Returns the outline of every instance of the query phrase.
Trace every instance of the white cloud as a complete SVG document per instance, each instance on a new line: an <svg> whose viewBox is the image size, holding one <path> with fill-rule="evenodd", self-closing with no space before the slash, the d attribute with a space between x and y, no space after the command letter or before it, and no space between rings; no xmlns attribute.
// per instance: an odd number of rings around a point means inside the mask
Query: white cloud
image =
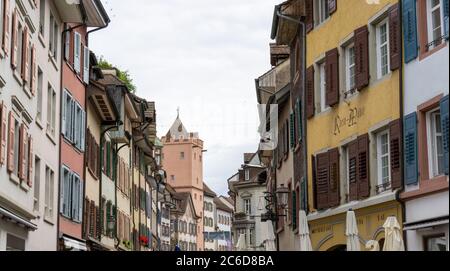
<svg viewBox="0 0 450 271"><path fill-rule="evenodd" d="M156 102L157 120L159 135L165 134L175 118L177 106L181 107L181 118L188 130L199 132L200 136L205 142L208 152L205 158L204 179L217 193L226 194L227 190L226 180L235 173L242 163L242 153L256 151L258 139L257 129L258 123L254 79L270 68L269 57L270 31L274 6L281 0L229 0L225 1L211 0L126 0L102 0L112 20L108 28L94 33L91 37L90 46L98 56L102 55L109 61L130 72L138 89L137 94L145 98Z"/></svg>

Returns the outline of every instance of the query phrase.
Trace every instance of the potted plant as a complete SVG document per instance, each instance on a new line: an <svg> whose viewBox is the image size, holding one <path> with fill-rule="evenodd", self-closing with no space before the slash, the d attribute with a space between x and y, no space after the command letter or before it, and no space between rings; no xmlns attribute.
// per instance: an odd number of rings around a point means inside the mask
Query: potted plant
<svg viewBox="0 0 450 271"><path fill-rule="evenodd" d="M142 246L148 246L148 237L144 236L140 236L140 237L139 239Z"/></svg>

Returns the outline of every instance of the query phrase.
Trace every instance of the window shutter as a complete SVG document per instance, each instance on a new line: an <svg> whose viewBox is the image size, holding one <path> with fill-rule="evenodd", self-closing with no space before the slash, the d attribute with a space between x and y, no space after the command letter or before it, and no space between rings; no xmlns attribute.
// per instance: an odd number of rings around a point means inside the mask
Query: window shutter
<svg viewBox="0 0 450 271"><path fill-rule="evenodd" d="M74 36L74 68L76 72L76 73L80 73L81 65L81 43L81 37L79 33L75 33Z"/></svg>
<svg viewBox="0 0 450 271"><path fill-rule="evenodd" d="M290 137L289 125L289 121L290 120L286 119L285 124L285 155L288 155L289 149L290 139L289 141Z"/></svg>
<svg viewBox="0 0 450 271"><path fill-rule="evenodd" d="M358 172L357 176L358 180L358 199L362 199L366 198L370 196L370 192L369 163L369 139L368 134L364 134L366 135L358 136Z"/></svg>
<svg viewBox="0 0 450 271"><path fill-rule="evenodd" d="M311 157L312 169L312 179L313 197L313 207L314 209L318 209L317 192L317 170L316 161L316 157L312 155Z"/></svg>
<svg viewBox="0 0 450 271"><path fill-rule="evenodd" d="M356 140L348 144L348 174L349 178L348 182L349 188L349 201L353 201L358 199L358 141Z"/></svg>
<svg viewBox="0 0 450 271"><path fill-rule="evenodd" d="M94 218L95 226L94 225L95 233L95 239L97 239L99 240L102 233L103 224L102 223L102 216L103 218L102 212L99 206L95 206L94 210L95 210Z"/></svg>
<svg viewBox="0 0 450 271"><path fill-rule="evenodd" d="M33 144L33 139L30 134L30 136L28 138L28 174L27 178L28 186L31 187L32 187L33 181L33 165L34 161Z"/></svg>
<svg viewBox="0 0 450 271"><path fill-rule="evenodd" d="M28 28L29 27L25 26L23 31L22 48L23 48L22 55L22 63L21 78L25 81L23 82L28 82L28 80L27 76L29 75L28 71L29 67L29 45L28 41L29 37L28 32Z"/></svg>
<svg viewBox="0 0 450 271"><path fill-rule="evenodd" d="M401 170L401 156L402 158L401 149L401 120L399 119L390 123L390 144L391 174L391 178L392 188L395 189L402 187Z"/></svg>
<svg viewBox="0 0 450 271"><path fill-rule="evenodd" d="M448 40L449 38L449 0L443 0L443 4L444 24L444 34L446 39ZM447 164L448 166L448 163Z"/></svg>
<svg viewBox="0 0 450 271"><path fill-rule="evenodd" d="M20 180L24 181L25 180L26 170L27 170L26 165L26 147L27 143L26 143L28 139L26 135L27 134L25 125L22 123L19 130L19 165L18 172Z"/></svg>
<svg viewBox="0 0 450 271"><path fill-rule="evenodd" d="M31 92L33 96L35 95L37 88L37 62L36 49L35 45L32 45L31 54L32 54L31 59L32 62L31 67L32 71L31 69Z"/></svg>
<svg viewBox="0 0 450 271"><path fill-rule="evenodd" d="M66 90L63 90L62 96L63 94L61 109L62 113L61 111L61 133L65 136L67 136L67 124L66 124L68 120L67 111L67 95L68 95Z"/></svg>
<svg viewBox="0 0 450 271"><path fill-rule="evenodd" d="M315 107L314 90L314 66L311 66L307 69L306 74L306 110L307 118L310 118L314 116Z"/></svg>
<svg viewBox="0 0 450 271"><path fill-rule="evenodd" d="M416 0L403 0L403 29L405 57L405 64L417 58L418 53L417 30L416 7Z"/></svg>
<svg viewBox="0 0 450 271"><path fill-rule="evenodd" d="M305 179L306 178L301 178L301 198L301 204L300 209L305 211L309 211L307 210L308 204L308 185Z"/></svg>
<svg viewBox="0 0 450 271"><path fill-rule="evenodd" d="M59 196L60 196L59 200L60 204L60 213L64 214L65 200L65 177L64 179L65 168L63 167L61 167L60 176L61 174L60 181L60 191Z"/></svg>
<svg viewBox="0 0 450 271"><path fill-rule="evenodd" d="M16 69L17 65L17 61L18 43L18 18L17 9L15 9L13 14L12 27L12 39L11 58L11 64L13 69Z"/></svg>
<svg viewBox="0 0 450 271"><path fill-rule="evenodd" d="M303 137L303 130L302 113L302 108L300 100L297 100L297 132L298 130L297 137L300 142L301 142Z"/></svg>
<svg viewBox="0 0 450 271"><path fill-rule="evenodd" d="M320 211L320 209L325 209L329 207L329 182L330 178L329 171L329 156L327 152L322 154L317 155L317 166L316 181L317 195L316 193L317 201L317 207Z"/></svg>
<svg viewBox="0 0 450 271"><path fill-rule="evenodd" d="M78 222L82 222L83 204L83 194L84 188L83 190L84 182L79 179L79 192L77 200L78 200L78 215L77 220Z"/></svg>
<svg viewBox="0 0 450 271"><path fill-rule="evenodd" d="M6 55L8 55L9 51L10 42L9 40L10 32L9 31L10 14L9 8L10 4L10 0L6 0L2 3L4 3L4 8L2 16L3 22L3 29L2 34L3 32L2 41L2 47Z"/></svg>
<svg viewBox="0 0 450 271"><path fill-rule="evenodd" d="M338 148L334 148L336 149L333 149L328 152L329 156L329 191L329 206L331 207L335 207L339 205L340 201L340 176L339 157L340 157Z"/></svg>
<svg viewBox="0 0 450 271"><path fill-rule="evenodd" d="M290 147L293 148L295 147L295 141L296 143L295 136L295 117L294 113L291 113L290 116Z"/></svg>
<svg viewBox="0 0 450 271"><path fill-rule="evenodd" d="M441 122L443 141L443 142L444 172L445 174L449 175L449 121L449 95L447 95L441 100L440 104ZM447 7L446 7L448 10L448 0L447 3ZM448 12L447 15L448 17Z"/></svg>
<svg viewBox="0 0 450 271"><path fill-rule="evenodd" d="M334 13L335 11L336 13L337 7L337 0L328 0L328 7L329 13L330 15Z"/></svg>
<svg viewBox="0 0 450 271"><path fill-rule="evenodd" d="M314 26L314 5L313 0L307 0L305 1L306 17L306 32L308 33L313 30Z"/></svg>
<svg viewBox="0 0 450 271"><path fill-rule="evenodd" d="M86 115L85 111L81 111L81 121L80 138L80 147L81 151L85 151L85 140L86 132L85 134L86 128Z"/></svg>
<svg viewBox="0 0 450 271"><path fill-rule="evenodd" d="M71 181L68 183L70 184L72 188L72 192L71 199L69 202L71 203L71 208L69 212L70 216L75 222L78 216L77 211L78 213L78 203L79 187L77 183L78 183L78 179L72 172L70 179Z"/></svg>
<svg viewBox="0 0 450 271"><path fill-rule="evenodd" d="M336 105L339 101L339 53L337 47L325 53L326 55L326 62L325 66L326 80L326 101L327 105L332 106Z"/></svg>
<svg viewBox="0 0 450 271"><path fill-rule="evenodd" d="M0 118L1 122L0 129L0 165L4 165L5 163L6 158L7 142L7 133L8 135L7 128L7 108L4 101L2 101L0 111Z"/></svg>
<svg viewBox="0 0 450 271"><path fill-rule="evenodd" d="M93 228L92 209L92 205L90 204L90 200L87 198L85 198L84 203L83 221L84 235L86 240L88 237L92 237L94 236L93 232Z"/></svg>
<svg viewBox="0 0 450 271"><path fill-rule="evenodd" d="M87 167L92 171L92 161L93 159L91 147L91 137L90 130L88 127L86 130L86 137L87 135L86 142L86 149L85 154L86 160L85 162Z"/></svg>
<svg viewBox="0 0 450 271"><path fill-rule="evenodd" d="M9 172L13 172L15 168L14 162L14 158L15 132L15 119L12 111L10 111L9 116L9 138L8 151L7 149L8 155L8 163L7 167Z"/></svg>
<svg viewBox="0 0 450 271"><path fill-rule="evenodd" d="M415 111L404 118L404 141L405 157L404 155L405 163L404 171L405 179L405 183L408 185L417 184L418 180L418 165L417 148L418 150L417 143L417 115Z"/></svg>
<svg viewBox="0 0 450 271"><path fill-rule="evenodd" d="M106 235L109 236L110 228L109 230L108 224L110 220L111 216L111 205L112 205L110 201L107 201L106 206Z"/></svg>
<svg viewBox="0 0 450 271"><path fill-rule="evenodd" d="M83 76L84 82L87 84L89 84L89 73L90 69L89 56L89 48L85 46L84 49L84 53Z"/></svg>
<svg viewBox="0 0 450 271"><path fill-rule="evenodd" d="M369 42L368 40L369 34L367 25L365 25L355 30L354 34L355 40L354 44L355 52L355 86L358 91L360 91L368 85L370 77L369 70Z"/></svg>
<svg viewBox="0 0 450 271"><path fill-rule="evenodd" d="M65 33L64 53L64 59L67 61L69 61L70 57L70 48L71 32L67 31ZM67 27L66 31L68 29Z"/></svg>
<svg viewBox="0 0 450 271"><path fill-rule="evenodd" d="M400 20L400 14L399 5L395 3L389 10L389 40L390 62L390 69L393 71L399 68L401 63L401 43Z"/></svg>

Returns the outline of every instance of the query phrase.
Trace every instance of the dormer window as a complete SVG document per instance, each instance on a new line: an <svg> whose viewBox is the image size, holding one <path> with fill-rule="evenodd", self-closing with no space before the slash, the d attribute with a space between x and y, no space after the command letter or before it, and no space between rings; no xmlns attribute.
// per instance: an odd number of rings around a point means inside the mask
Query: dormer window
<svg viewBox="0 0 450 271"><path fill-rule="evenodd" d="M244 178L245 176L245 181L249 181L250 179L250 174L249 169L246 169L245 172L244 176L245 174Z"/></svg>

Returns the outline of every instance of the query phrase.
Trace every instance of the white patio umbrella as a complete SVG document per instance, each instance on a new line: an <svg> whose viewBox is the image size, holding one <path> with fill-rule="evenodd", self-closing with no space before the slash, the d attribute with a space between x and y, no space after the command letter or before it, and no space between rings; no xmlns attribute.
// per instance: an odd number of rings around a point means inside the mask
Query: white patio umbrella
<svg viewBox="0 0 450 271"><path fill-rule="evenodd" d="M359 251L361 250L360 245L357 225L355 212L351 210L347 212L346 223L346 230L345 234L347 237L347 251Z"/></svg>
<svg viewBox="0 0 450 271"><path fill-rule="evenodd" d="M401 228L397 219L395 216L391 216L389 217L388 217L383 226L385 230L385 241L383 249L383 251L405 251L405 249L402 235Z"/></svg>
<svg viewBox="0 0 450 271"><path fill-rule="evenodd" d="M265 251L276 251L276 239L273 225L271 221L266 221L268 222L264 222L267 224L268 232L267 238L264 243Z"/></svg>
<svg viewBox="0 0 450 271"><path fill-rule="evenodd" d="M379 242L376 240L370 240L366 243L365 247L367 251L379 251L380 249Z"/></svg>
<svg viewBox="0 0 450 271"><path fill-rule="evenodd" d="M240 234L239 238L237 242L236 247L237 251L246 251L247 249L245 234Z"/></svg>
<svg viewBox="0 0 450 271"><path fill-rule="evenodd" d="M301 210L299 213L299 225L300 245L300 251L310 251L314 250L312 248L308 223L307 218L305 211Z"/></svg>

